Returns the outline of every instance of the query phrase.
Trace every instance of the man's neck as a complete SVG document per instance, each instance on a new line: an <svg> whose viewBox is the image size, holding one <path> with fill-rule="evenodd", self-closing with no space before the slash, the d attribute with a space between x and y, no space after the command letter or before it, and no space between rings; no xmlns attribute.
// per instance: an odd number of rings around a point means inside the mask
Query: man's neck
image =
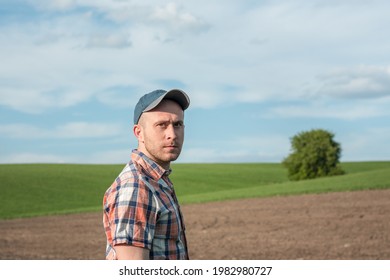
<svg viewBox="0 0 390 280"><path fill-rule="evenodd" d="M141 152L151 160L155 162L157 164L162 168L167 171L170 170L170 162L163 162L158 160L149 153L146 149L142 149L142 147L138 147L137 149L140 153Z"/></svg>

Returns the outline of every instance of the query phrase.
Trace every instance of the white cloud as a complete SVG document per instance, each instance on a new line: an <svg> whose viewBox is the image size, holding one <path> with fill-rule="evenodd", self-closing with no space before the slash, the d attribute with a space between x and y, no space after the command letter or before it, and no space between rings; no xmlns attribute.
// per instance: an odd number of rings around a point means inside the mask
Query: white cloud
<svg viewBox="0 0 390 280"><path fill-rule="evenodd" d="M33 4L40 9L52 11L58 11L68 12L61 15L62 18L73 17L75 15L88 14L91 21L96 16L116 24L116 29L120 26L130 28L136 26L140 28L151 26L156 30L163 30L165 35L169 37L187 35L202 32L208 29L209 25L203 20L192 12L187 11L186 6L180 6L173 2L169 2L164 5L159 1L144 1L139 3L135 3L131 1L117 1L109 0L95 1L85 0L81 1L73 0L41 0L37 1L31 0ZM99 28L105 30L104 22L100 23L98 19L93 22L101 27Z"/></svg>
<svg viewBox="0 0 390 280"><path fill-rule="evenodd" d="M140 4L124 1L34 1L35 5L49 10L65 10L56 17L42 17L20 29L20 24L1 28L4 34L0 43L11 55L0 57L5 66L0 73L8 81L12 81L11 88L15 89L15 84L24 84L23 88L15 93L12 89L10 94L21 98L5 96L0 103L25 112L40 112L51 106L72 106L88 100L96 93L108 88L123 84L130 84L139 89L139 94L155 87L161 87L156 80L175 79L182 81L191 92L194 106L209 108L228 102L260 102L271 99L300 98L304 95L299 85L319 73L326 71L317 49L313 49L313 43L319 40L326 45L338 41L349 43L341 37L334 38L334 29L342 20L337 16L350 7L346 4L323 6L318 9L319 3L304 5L300 2L283 4L261 3L249 7L229 1L225 5L210 3L201 8L191 2L167 2L145 1ZM343 91L346 96L379 96L386 93L388 86L383 70L373 64L374 70L357 70L358 77L353 76L353 71L347 71L342 78L332 74L312 83L309 91L341 97ZM46 92L64 88L75 93L68 104L48 101ZM341 29L346 29L358 23L358 15L351 13ZM365 14L364 23L368 32L378 24ZM234 85L242 90L234 93L226 93L221 86L226 84ZM182 36L183 40L174 44L160 44L163 40ZM328 15L335 15L335 22L328 23ZM260 38L262 45L255 45L250 43ZM359 4L355 9L359 15L363 8ZM0 86L0 95L9 89ZM325 53L333 52L334 48L329 48ZM111 103L117 103L114 95ZM12 56L16 50L20 55ZM212 14L220 9L219 15ZM311 24L306 24L309 17ZM34 45L39 41L42 45Z"/></svg>
<svg viewBox="0 0 390 280"><path fill-rule="evenodd" d="M131 86L124 85L122 86L117 86L108 88L96 94L97 100L102 103L106 105L118 108L129 108L129 109L134 107L138 101L138 97L140 97L142 93L138 94L139 89L135 88Z"/></svg>
<svg viewBox="0 0 390 280"><path fill-rule="evenodd" d="M121 34L112 34L104 35L106 34L103 34L99 35L92 35L87 39L86 46L88 48L124 48L131 47L132 43L129 37L125 35Z"/></svg>
<svg viewBox="0 0 390 280"><path fill-rule="evenodd" d="M338 136L339 140L336 140L341 143L342 151L342 161L366 161L379 160L388 161L390 157L390 149L387 148L390 141L390 127L382 127L372 124L372 127L367 128L363 127L360 131L339 131ZM366 134L369 137L365 137Z"/></svg>
<svg viewBox="0 0 390 280"><path fill-rule="evenodd" d="M0 92L0 105L7 106L19 111L36 114L42 112L47 109L70 107L86 101L90 98L92 94L87 92L73 91L65 91L62 89L48 91L43 89L37 92L37 88L32 89L22 88L18 88L18 85L15 85L15 88L2 88Z"/></svg>
<svg viewBox="0 0 390 280"><path fill-rule="evenodd" d="M57 10L61 11L68 10L75 7L76 6L78 1L76 0L28 0L28 2L30 2L36 7L41 9L50 10Z"/></svg>
<svg viewBox="0 0 390 280"><path fill-rule="evenodd" d="M150 17L151 20L161 24L166 24L171 30L178 31L186 31L199 32L204 31L208 29L208 25L198 17L188 12L180 10L176 4L172 2L166 4L166 6L159 6L155 7Z"/></svg>
<svg viewBox="0 0 390 280"><path fill-rule="evenodd" d="M181 32L188 35L202 22L194 15L173 4L162 6L147 3L140 6L127 2L114 1L32 1L41 9L47 9L46 17L38 17L28 22L6 24L0 27L0 43L2 50L0 57L3 66L0 71L0 104L25 113L42 113L47 109L71 107L90 100L97 95L99 100L105 103L116 104L121 102L119 94L110 95L111 100L101 97L101 93L104 89L117 87L121 85L133 85L140 90L132 94L138 96L155 88L161 88L160 80L176 78L186 80L180 67L173 69L168 65L176 65L183 57L176 47L162 47L160 42L154 39L156 34L170 37L172 32ZM110 13L132 10L133 6L137 7L133 20L107 24ZM151 16L157 8L170 13L170 18L155 18ZM58 9L64 12L51 15L50 12ZM185 77L191 72L189 67ZM137 27L132 26L135 19ZM177 21L174 25L170 20ZM181 63L187 64L188 60Z"/></svg>
<svg viewBox="0 0 390 280"><path fill-rule="evenodd" d="M54 137L65 138L94 138L109 137L117 135L120 135L123 130L120 126L116 124L106 123L95 123L77 122L72 123L68 123L64 125L57 127L52 134Z"/></svg>
<svg viewBox="0 0 390 280"><path fill-rule="evenodd" d="M0 133L3 138L34 139L57 138L67 139L80 138L104 138L121 135L123 129L119 124L103 123L72 122L61 125L59 125L53 128L42 128L34 125L22 124L4 124L0 125Z"/></svg>
<svg viewBox="0 0 390 280"><path fill-rule="evenodd" d="M80 159L76 160L73 156L66 156L55 154L48 154L40 153L28 152L26 153L17 153L13 154L3 155L0 158L0 163L14 164L17 163L71 163L71 162L75 163L79 163Z"/></svg>
<svg viewBox="0 0 390 280"><path fill-rule="evenodd" d="M327 96L339 98L351 98L355 99L360 98L368 98L368 99L386 96L390 96L390 67L374 66L361 66L354 69L345 69L335 70L330 73L319 77L319 88L315 94L322 96Z"/></svg>
<svg viewBox="0 0 390 280"><path fill-rule="evenodd" d="M87 162L90 163L100 163L119 164L123 164L127 163L130 159L131 152L132 148L131 149L129 145L129 149L121 149L109 150L101 152L97 152L92 154L88 156Z"/></svg>
<svg viewBox="0 0 390 280"><path fill-rule="evenodd" d="M214 149L206 148L183 148L183 150L177 162L189 162L193 163L200 162L212 162L216 160L219 156L218 152Z"/></svg>
<svg viewBox="0 0 390 280"><path fill-rule="evenodd" d="M0 159L0 163L14 164L15 163L71 163L94 164L123 164L127 163L130 159L131 149L123 149L121 150L110 150L102 152L98 152L90 154L80 154L82 153L72 154L50 153L36 153L32 152L18 153L11 153L7 155L1 155Z"/></svg>
<svg viewBox="0 0 390 280"><path fill-rule="evenodd" d="M178 162L280 162L288 154L289 146L289 136L266 134L265 135L253 136L245 136L228 140L220 139L216 141L217 145L214 145L214 148L189 146L190 144L185 146Z"/></svg>
<svg viewBox="0 0 390 280"><path fill-rule="evenodd" d="M390 98L381 102L368 102L364 103L360 102L350 102L336 103L332 102L318 103L315 102L304 105L289 105L272 107L265 112L259 114L262 116L268 118L280 117L283 118L322 118L348 120L357 120L370 118L390 116L388 108L390 104Z"/></svg>
<svg viewBox="0 0 390 280"><path fill-rule="evenodd" d="M387 35L389 1L284 1L201 1L159 1L155 0L135 1L107 0L27 0L35 7L21 6L13 13L14 4L9 7L0 28L0 104L3 116L1 129L2 137L22 138L21 130L28 131L31 137L66 138L65 133L84 138L88 135L118 135L120 128L108 127L126 106L130 111L141 95L157 88L164 88L177 85L188 91L192 101L191 108L225 108L229 106L261 103L257 118L286 118L283 125L292 126L308 118L326 118L333 125L338 119L359 122L364 119L375 118L385 122L389 116L389 68L387 64L390 39ZM268 154L258 146L251 150L248 142L238 150L228 133L220 136L227 139L226 143L215 143L202 154L203 146L192 146L184 159L223 160L253 158L269 158L274 160L281 156L274 149ZM44 123L32 125L19 124L13 127L14 117L21 122L27 116L18 112L43 114L64 109L74 117L81 104L87 106L85 114L97 114L108 122L96 128L88 124L70 122L48 128ZM106 112L95 110L96 101L108 107ZM43 118L34 116L24 123ZM111 106L118 109L114 114ZM254 149L261 152L251 154Z"/></svg>

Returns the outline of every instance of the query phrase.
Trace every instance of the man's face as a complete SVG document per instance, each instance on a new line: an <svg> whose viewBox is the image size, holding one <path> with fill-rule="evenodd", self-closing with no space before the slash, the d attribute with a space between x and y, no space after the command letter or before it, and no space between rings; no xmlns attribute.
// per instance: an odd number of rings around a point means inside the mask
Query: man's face
<svg viewBox="0 0 390 280"><path fill-rule="evenodd" d="M138 149L165 169L169 169L170 162L176 160L180 154L184 139L184 113L181 107L176 102L169 100L163 100L157 107L152 110L142 114L138 124L134 126L134 132L139 141L139 145Z"/></svg>

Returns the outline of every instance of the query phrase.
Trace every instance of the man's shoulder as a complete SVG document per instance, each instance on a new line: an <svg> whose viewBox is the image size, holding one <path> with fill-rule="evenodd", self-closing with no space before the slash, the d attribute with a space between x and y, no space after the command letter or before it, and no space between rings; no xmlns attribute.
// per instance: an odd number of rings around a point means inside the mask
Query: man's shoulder
<svg viewBox="0 0 390 280"><path fill-rule="evenodd" d="M146 186L143 172L141 167L136 163L130 161L123 169L119 174L111 185L107 190L105 194L106 197L110 197L112 198L117 196L118 192L123 194L137 190L143 192L149 192L149 188Z"/></svg>
<svg viewBox="0 0 390 280"><path fill-rule="evenodd" d="M130 162L126 164L122 171L120 172L115 181L118 183L123 184L128 183L137 182L144 176L142 168L138 163L131 161Z"/></svg>
<svg viewBox="0 0 390 280"><path fill-rule="evenodd" d="M125 186L129 187L133 185L136 187L143 187L146 185L155 181L159 181L149 174L149 173L142 164L136 161L130 161L130 162L126 164L122 171L119 174L115 180L112 185L120 186L124 187Z"/></svg>

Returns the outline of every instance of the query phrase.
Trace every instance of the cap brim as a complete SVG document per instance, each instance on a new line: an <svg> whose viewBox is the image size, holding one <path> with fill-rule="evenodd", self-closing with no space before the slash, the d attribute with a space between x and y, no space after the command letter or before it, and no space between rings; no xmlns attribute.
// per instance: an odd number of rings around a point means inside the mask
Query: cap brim
<svg viewBox="0 0 390 280"><path fill-rule="evenodd" d="M168 91L164 94L151 103L151 104L144 109L143 112L147 112L158 106L157 105L164 99L168 99L176 101L182 108L184 112L189 106L190 102L190 100L188 96L184 91L177 89L173 89Z"/></svg>

